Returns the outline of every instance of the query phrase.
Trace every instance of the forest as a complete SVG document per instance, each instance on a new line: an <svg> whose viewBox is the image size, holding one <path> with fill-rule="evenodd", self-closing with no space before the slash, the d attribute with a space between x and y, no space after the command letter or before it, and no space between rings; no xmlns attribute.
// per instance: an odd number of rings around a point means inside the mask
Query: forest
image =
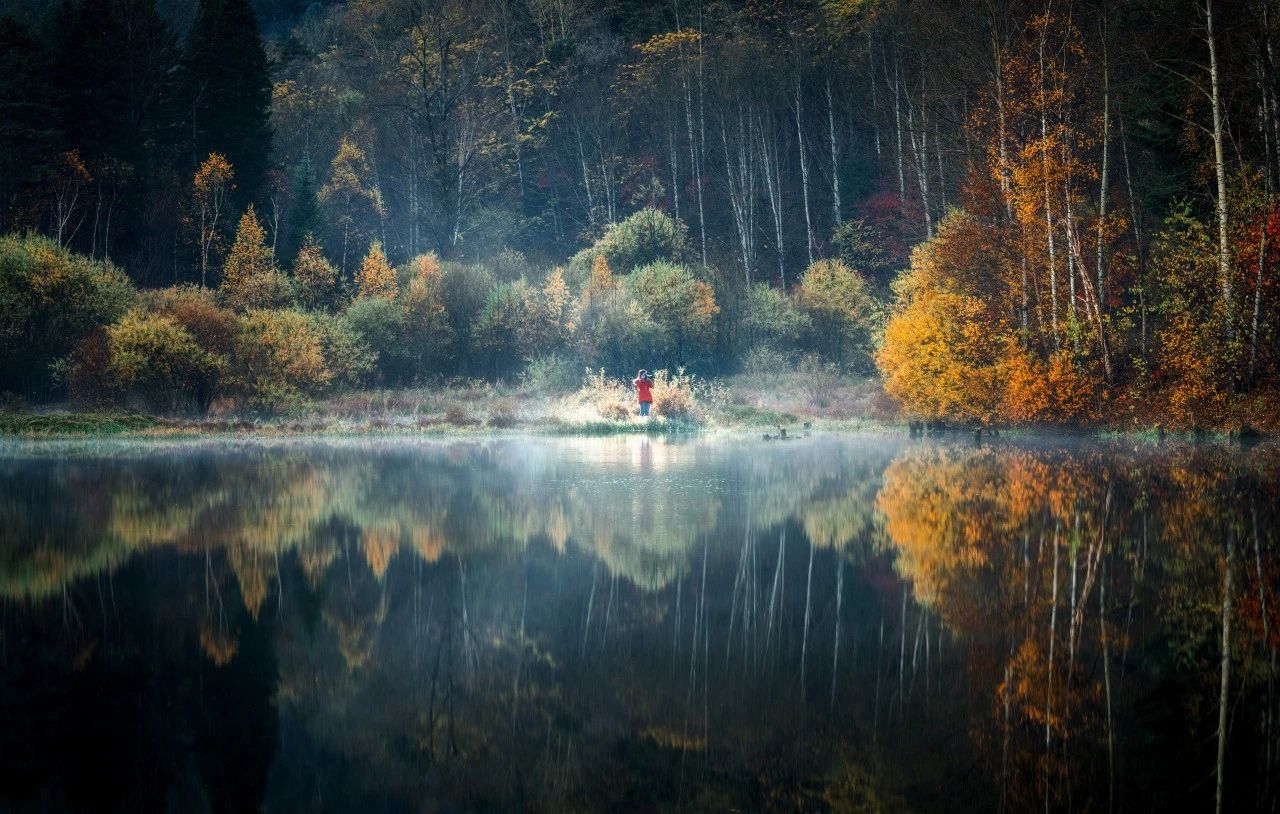
<svg viewBox="0 0 1280 814"><path fill-rule="evenodd" d="M1280 427L1280 300L1275 243L1280 234L1280 79L1274 63L1279 11L1274 0L909 0L608 0L67 0L0 2L0 391L7 403L131 404L158 412L275 411L338 393L478 379L516 381L535 393L577 387L585 369L628 378L638 367L758 379L816 370L877 379L906 416L925 421L1275 430Z"/></svg>

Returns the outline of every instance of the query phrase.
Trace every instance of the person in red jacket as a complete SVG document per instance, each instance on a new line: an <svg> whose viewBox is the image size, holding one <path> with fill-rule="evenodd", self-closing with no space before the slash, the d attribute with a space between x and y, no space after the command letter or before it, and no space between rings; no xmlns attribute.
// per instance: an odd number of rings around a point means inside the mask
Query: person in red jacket
<svg viewBox="0 0 1280 814"><path fill-rule="evenodd" d="M652 399L652 394L651 390L653 381L652 377L646 370L641 369L633 383L637 392L641 416L649 416Z"/></svg>

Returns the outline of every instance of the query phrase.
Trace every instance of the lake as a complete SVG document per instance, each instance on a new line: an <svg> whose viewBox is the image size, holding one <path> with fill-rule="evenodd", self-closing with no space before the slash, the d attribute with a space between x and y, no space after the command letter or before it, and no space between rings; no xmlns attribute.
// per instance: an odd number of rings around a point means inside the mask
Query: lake
<svg viewBox="0 0 1280 814"><path fill-rule="evenodd" d="M1174 809L1275 812L1280 802L1280 726L1276 655L1280 645L1280 449L1055 439L936 440L854 435L789 440L632 438L48 444L5 442L0 458L0 810L24 811L827 811L1158 811Z"/></svg>

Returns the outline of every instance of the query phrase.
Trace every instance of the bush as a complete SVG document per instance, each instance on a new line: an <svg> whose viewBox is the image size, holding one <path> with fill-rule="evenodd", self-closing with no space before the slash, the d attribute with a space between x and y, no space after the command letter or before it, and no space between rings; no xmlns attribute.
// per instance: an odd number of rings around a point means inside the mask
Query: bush
<svg viewBox="0 0 1280 814"><path fill-rule="evenodd" d="M540 393L558 393L572 390L577 379L579 368L565 356L558 354L550 354L535 357L526 367L522 377L522 382L525 387Z"/></svg>
<svg viewBox="0 0 1280 814"><path fill-rule="evenodd" d="M211 353L228 356L232 353L240 322L233 312L220 306L211 290L196 286L186 285L146 292L142 298L143 305L150 311L168 316L188 330L202 348Z"/></svg>
<svg viewBox="0 0 1280 814"><path fill-rule="evenodd" d="M598 257L603 257L610 268L618 274L625 275L637 268L658 262L680 263L688 258L687 239L687 228L681 221L653 208L645 208L610 226L602 237L592 245L575 254L569 261L566 276L570 283L580 287L587 282Z"/></svg>
<svg viewBox="0 0 1280 814"><path fill-rule="evenodd" d="M50 365L66 357L87 335L121 317L128 309L133 296L133 288L123 273L113 265L67 251L50 239L36 236L0 236L0 392L11 391L29 395L47 396L51 390Z"/></svg>
<svg viewBox="0 0 1280 814"><path fill-rule="evenodd" d="M137 395L152 410L172 410L193 406L206 411L214 396L216 383L228 364L225 358L205 350L185 327L168 315L135 309L107 330L109 355L108 371L113 382L122 391Z"/></svg>
<svg viewBox="0 0 1280 814"><path fill-rule="evenodd" d="M493 276L482 267L448 262L444 267L440 293L456 345L456 358L466 360L471 358L471 330L494 284Z"/></svg>
<svg viewBox="0 0 1280 814"><path fill-rule="evenodd" d="M532 272L533 268L524 254L516 250L505 248L490 260L493 276L499 281L510 282L529 276Z"/></svg>
<svg viewBox="0 0 1280 814"><path fill-rule="evenodd" d="M628 291L633 302L658 328L658 346L647 349L653 354L673 353L678 361L683 361L693 347L705 347L713 340L714 330L713 318L719 311L712 288L706 283L697 279L690 268L666 262L657 262L636 270L628 279Z"/></svg>
<svg viewBox="0 0 1280 814"><path fill-rule="evenodd" d="M621 222L612 225L590 251L592 261L596 255L603 255L612 269L624 274L640 267L661 261L679 263L687 258L687 228L681 221L656 209L644 207Z"/></svg>
<svg viewBox="0 0 1280 814"><path fill-rule="evenodd" d="M367 384L376 368L378 355L352 327L343 318L330 315L313 313L309 317L320 336L322 351L326 365L332 374L332 386L339 389L354 389Z"/></svg>
<svg viewBox="0 0 1280 814"><path fill-rule="evenodd" d="M518 422L515 406L509 399L497 402L492 408L487 423L490 427L499 428L511 428L516 426Z"/></svg>
<svg viewBox="0 0 1280 814"><path fill-rule="evenodd" d="M779 375L791 372L796 369L796 362L792 354L777 349L768 345L757 345L747 352L741 359L741 372L748 374L760 374Z"/></svg>
<svg viewBox="0 0 1280 814"><path fill-rule="evenodd" d="M757 284L752 286L745 299L741 325L744 345L749 348L765 345L779 349L792 346L812 327L810 317L798 307L794 300L784 292L764 284Z"/></svg>
<svg viewBox="0 0 1280 814"><path fill-rule="evenodd" d="M97 328L81 340L66 359L64 382L69 398L79 404L102 406L111 402L115 394L115 387L109 371L110 353L106 330Z"/></svg>
<svg viewBox="0 0 1280 814"><path fill-rule="evenodd" d="M702 414L695 392L694 378L681 368L673 376L665 370L655 371L652 389L653 404L652 409L653 414L670 420L696 421L700 419Z"/></svg>
<svg viewBox="0 0 1280 814"><path fill-rule="evenodd" d="M499 376L508 373L524 358L528 348L524 341L526 337L525 330L534 321L533 300L533 291L523 279L512 283L500 283L490 291L483 308L478 315L472 329L473 346L485 354L489 374Z"/></svg>
<svg viewBox="0 0 1280 814"><path fill-rule="evenodd" d="M635 396L623 381L605 376L603 369L596 372L588 372L575 398L581 403L589 406L602 418L618 421L629 421L637 412L638 408Z"/></svg>
<svg viewBox="0 0 1280 814"><path fill-rule="evenodd" d="M245 402L256 409L271 411L283 409L323 392L333 380L333 374L325 360L322 332L308 315L296 311L282 310L260 310L249 312L242 320L241 330L237 338L235 377L236 391Z"/></svg>
<svg viewBox="0 0 1280 814"><path fill-rule="evenodd" d="M346 325L376 357L375 368L381 381L385 383L395 383L405 378L407 364L405 342L405 312L396 301L382 297L363 297L353 302L342 317Z"/></svg>
<svg viewBox="0 0 1280 814"><path fill-rule="evenodd" d="M835 363L824 360L816 354L807 354L799 360L795 370L801 375L802 389L814 407L826 407L831 403L832 395L839 382L840 373L839 368Z"/></svg>
<svg viewBox="0 0 1280 814"><path fill-rule="evenodd" d="M837 260L822 260L814 262L804 273L796 290L797 303L809 314L813 324L816 340L830 360L867 367L870 359L872 323L875 312L875 304L869 293L865 277Z"/></svg>

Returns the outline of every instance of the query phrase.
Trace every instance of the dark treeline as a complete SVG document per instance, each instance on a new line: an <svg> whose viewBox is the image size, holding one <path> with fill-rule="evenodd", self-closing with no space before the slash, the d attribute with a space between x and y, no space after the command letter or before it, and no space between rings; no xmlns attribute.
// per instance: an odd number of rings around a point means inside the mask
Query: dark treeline
<svg viewBox="0 0 1280 814"><path fill-rule="evenodd" d="M661 210L687 229L678 251L658 258L681 263L714 291L713 325L696 343L673 339L674 358L713 370L737 369L760 333L865 368L883 311L853 305L866 340L859 355L828 337L810 286L806 335L752 286L792 292L817 260L839 259L883 299L917 243L945 234L957 208L980 222L986 289L965 291L994 311L1027 360L997 357L1053 390L1068 367L1093 406L1115 402L1119 384L1198 375L1191 363L1164 364L1160 331L1201 306L1157 264L1188 270L1204 258L1178 255L1179 249L1208 251L1219 330L1207 347L1171 347L1172 358L1220 356L1231 366L1188 388L1245 392L1276 375L1271 193L1280 177L1280 94L1273 62L1276 13L1269 0L1079 2L838 0L596 4L572 0L382 0L312 4L231 0L70 0L43 11L15 1L1 24L0 232L41 231L71 250L116 262L140 287L219 284L240 216L253 206L275 263L289 270L311 234L349 292L372 243L397 267L424 255L482 268L497 284L525 279L537 289L567 257L569 296L579 297L611 226L646 208ZM450 315L459 358L471 359L475 310ZM1208 242L1167 247L1171 215L1194 223ZM890 391L922 414L948 414L906 385ZM954 289L965 277L945 244L934 247ZM1045 418L1026 404L975 412ZM491 360L459 367L483 376L507 373ZM1212 409L1187 409L1188 423L1212 422ZM892 382L902 365L880 361Z"/></svg>

